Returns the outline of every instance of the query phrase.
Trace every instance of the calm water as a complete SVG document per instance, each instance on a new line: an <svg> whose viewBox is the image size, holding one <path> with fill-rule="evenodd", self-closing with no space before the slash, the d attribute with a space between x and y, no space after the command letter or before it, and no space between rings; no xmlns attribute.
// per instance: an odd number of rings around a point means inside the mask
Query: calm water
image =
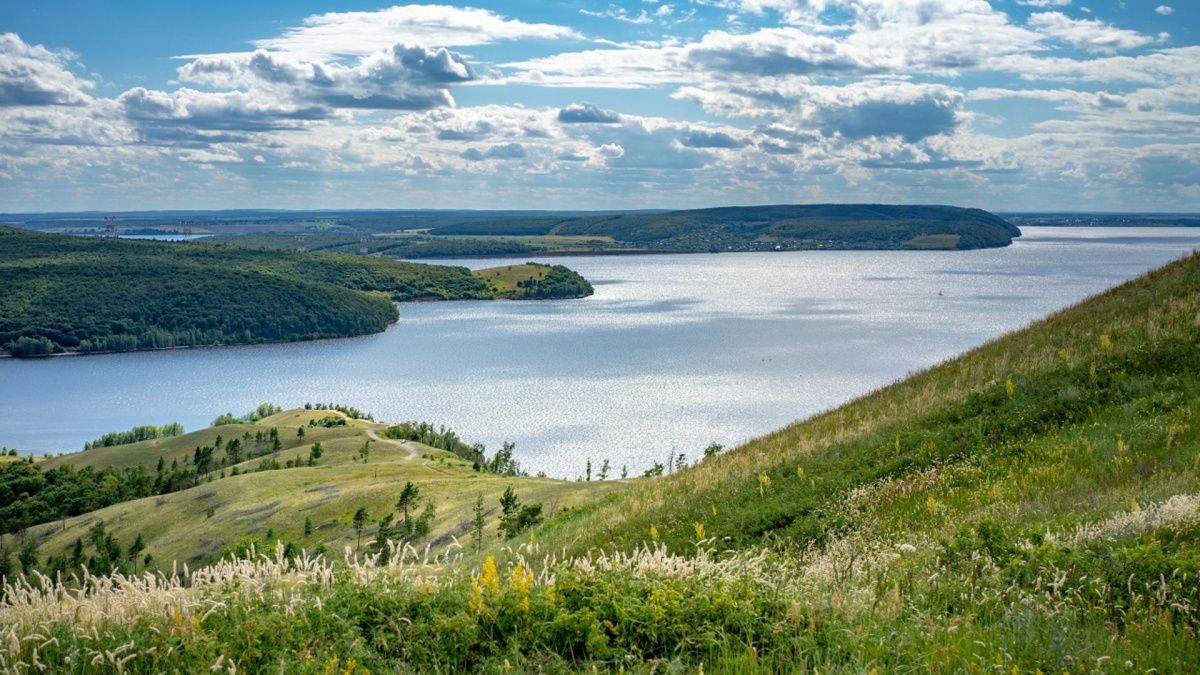
<svg viewBox="0 0 1200 675"><path fill-rule="evenodd" d="M402 305L400 322L381 335L322 342L0 362L0 444L31 452L73 450L102 433L145 423L182 422L189 430L203 426L222 411L245 412L264 400L291 407L316 399L351 404L388 420L420 419L451 426L467 439L496 448L504 439L516 442L519 459L531 470L575 477L588 457L639 471L674 450L694 457L708 442L737 443L835 405L960 352L1200 247L1200 231L1180 229L1026 228L1026 235L1010 248L968 252L827 252L571 258L565 262L594 282L596 296L583 300L547 302L475 302ZM495 265L496 261L468 261L473 266Z"/></svg>

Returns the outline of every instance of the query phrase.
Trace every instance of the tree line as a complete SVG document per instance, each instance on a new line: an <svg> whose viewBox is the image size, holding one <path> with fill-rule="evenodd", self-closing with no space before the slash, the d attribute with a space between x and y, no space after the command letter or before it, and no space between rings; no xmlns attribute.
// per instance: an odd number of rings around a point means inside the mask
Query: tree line
<svg viewBox="0 0 1200 675"><path fill-rule="evenodd" d="M84 451L94 448L117 446L148 440L178 436L184 433L184 427L176 421L162 426L146 425L136 426L127 431L115 432L108 433L93 441L84 443Z"/></svg>

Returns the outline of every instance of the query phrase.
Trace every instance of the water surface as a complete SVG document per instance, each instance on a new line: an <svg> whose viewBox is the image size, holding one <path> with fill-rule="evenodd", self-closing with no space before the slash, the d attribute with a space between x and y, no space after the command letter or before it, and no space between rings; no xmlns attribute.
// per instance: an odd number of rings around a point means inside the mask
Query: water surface
<svg viewBox="0 0 1200 675"><path fill-rule="evenodd" d="M452 427L466 439L496 448L503 440L515 441L519 458L529 469L572 478L581 473L587 457L638 472L675 451L695 457L708 442L735 444L836 405L979 344L1200 247L1200 231L1177 228L1031 228L1009 248L965 252L810 252L554 258L586 275L597 294L585 300L538 302L463 302L402 305L400 322L380 335L318 342L28 360L0 359L0 444L36 452L80 449L85 440L138 424L180 421L189 430L204 426L221 411L245 412L264 400L291 407L315 400L345 402L388 420L421 419ZM498 262L473 260L461 263L481 268Z"/></svg>

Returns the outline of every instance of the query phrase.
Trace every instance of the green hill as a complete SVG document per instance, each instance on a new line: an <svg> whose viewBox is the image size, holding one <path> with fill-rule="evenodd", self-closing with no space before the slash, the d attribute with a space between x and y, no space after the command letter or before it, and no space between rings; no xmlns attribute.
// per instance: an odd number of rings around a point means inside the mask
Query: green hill
<svg viewBox="0 0 1200 675"><path fill-rule="evenodd" d="M478 270L474 272L475 276L486 282L495 297L507 299L544 299L577 298L593 295L594 290L590 283L579 274L561 265L548 265L529 262L524 264L503 266Z"/></svg>
<svg viewBox="0 0 1200 675"><path fill-rule="evenodd" d="M380 519L392 512L403 485L411 480L422 492L421 506L432 504L435 510L427 533L412 543L446 545L454 536L468 540L471 511L478 496L484 497L489 535L498 522L498 499L511 486L522 501L542 504L547 516L623 486L619 483L589 484L493 472L475 467L464 455L468 447L457 442L461 455L420 442L389 437L389 425L351 417L337 410L299 410L281 411L253 422L220 425L172 437L91 449L38 462L37 466L52 483L62 479L46 472L68 468L86 472L111 468L144 475L148 481L177 470L193 471L198 450L214 450L211 465L197 475L183 475L178 488L143 497L115 495L110 506L29 526L22 534L34 539L45 557L68 554L77 538L87 542L91 528L99 521L124 546L140 537L146 553L169 569L174 560L198 564L216 561L222 552L247 541L272 542L278 539L311 550L320 546L339 558L345 545L357 546L352 516L361 507L370 517L365 540L368 544L378 533ZM0 525L6 524L10 504L21 506L20 494L9 495L0 511ZM10 487L18 493L23 489L0 469L0 496ZM110 479L113 491L128 491L134 483L121 472L122 480ZM240 454L235 457L225 450L234 439L240 440ZM315 443L323 448L317 460L308 463ZM29 503L28 509L48 508L43 504ZM11 526L0 529L0 535L14 530ZM105 490L104 479L93 490Z"/></svg>
<svg viewBox="0 0 1200 675"><path fill-rule="evenodd" d="M465 268L409 263L373 256L353 256L190 243L186 244L53 235L0 227L0 349L16 355L45 355L50 353L124 351L185 346L291 341L359 335L381 331L399 315L392 301L421 300L493 299L489 286Z"/></svg>
<svg viewBox="0 0 1200 675"><path fill-rule="evenodd" d="M278 669L300 672L516 671L739 672L1193 672L1200 654L1200 254L1195 254L964 355L847 404L661 478L645 479L557 515L516 541L490 538L484 551L449 545L436 565L419 556L340 564L302 557L231 562L183 577L88 582L89 592L10 590L0 616L9 636L0 667L37 661L59 669L88 655L105 670L127 655L126 670ZM250 519L255 497L225 509Z"/></svg>
<svg viewBox="0 0 1200 675"><path fill-rule="evenodd" d="M605 236L622 243L635 244L649 249L691 251L843 249L969 249L1006 246L1021 232L1005 220L983 210L945 206L818 204L729 207L664 212L556 218L515 218L475 221L439 226L430 231L436 235L522 235Z"/></svg>

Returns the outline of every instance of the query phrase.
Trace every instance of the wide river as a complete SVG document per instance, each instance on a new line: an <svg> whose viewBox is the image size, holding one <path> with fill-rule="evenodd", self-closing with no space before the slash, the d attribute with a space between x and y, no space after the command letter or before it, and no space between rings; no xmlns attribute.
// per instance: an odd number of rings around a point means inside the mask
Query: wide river
<svg viewBox="0 0 1200 675"><path fill-rule="evenodd" d="M464 439L496 448L505 440L516 442L518 458L527 469L571 478L581 474L587 458L637 472L675 452L695 457L710 441L733 445L836 405L1003 334L1200 247L1200 229L1025 228L1025 235L1009 248L964 252L809 252L558 258L593 281L597 294L584 300L529 302L462 302L401 305L401 321L382 334L358 338L278 345L230 347L30 360L0 359L0 444L30 452L75 450L102 433L142 424L178 421L192 431L224 411L243 413L264 400L290 407L309 401L332 401L355 406L387 421L424 420L454 428ZM470 260L467 266L492 266L499 262Z"/></svg>

